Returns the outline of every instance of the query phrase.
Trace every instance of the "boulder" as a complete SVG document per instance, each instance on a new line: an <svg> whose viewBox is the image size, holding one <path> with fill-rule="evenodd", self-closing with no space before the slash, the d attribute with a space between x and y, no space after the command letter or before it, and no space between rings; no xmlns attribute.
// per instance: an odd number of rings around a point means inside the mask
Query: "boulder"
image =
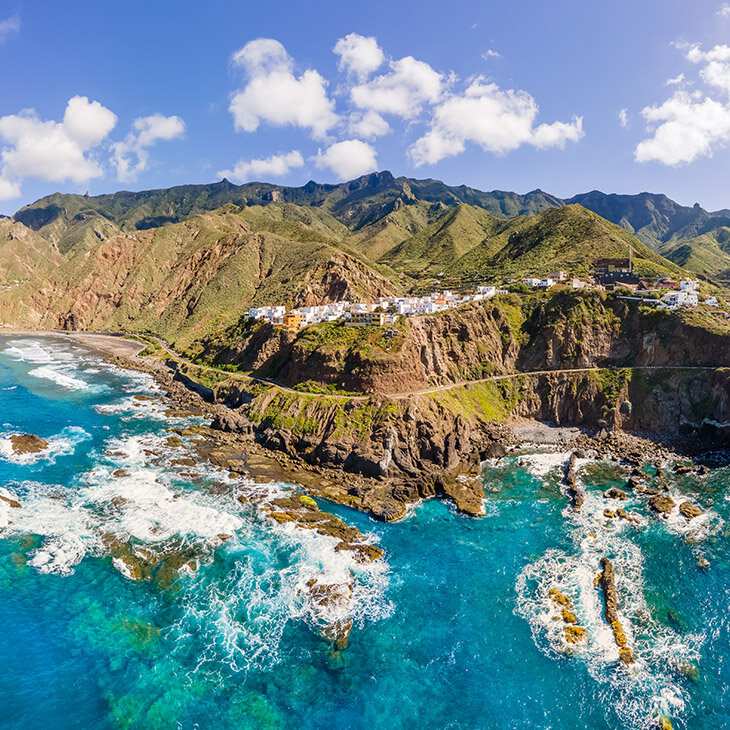
<svg viewBox="0 0 730 730"><path fill-rule="evenodd" d="M672 498L665 494L660 494L652 497L649 502L649 506L656 512L666 519L676 505L676 504Z"/></svg>
<svg viewBox="0 0 730 730"><path fill-rule="evenodd" d="M626 494L623 490L616 488L612 488L603 494L604 498L623 500L627 499L626 498Z"/></svg>
<svg viewBox="0 0 730 730"><path fill-rule="evenodd" d="M11 443L13 451L16 455L20 455L30 453L38 453L45 450L48 446L48 442L44 439L36 435L27 434L14 434L10 436Z"/></svg>
<svg viewBox="0 0 730 730"><path fill-rule="evenodd" d="M682 502L679 507L679 512L685 517L688 522L694 518L700 516L702 513L701 509L696 506L688 501Z"/></svg>

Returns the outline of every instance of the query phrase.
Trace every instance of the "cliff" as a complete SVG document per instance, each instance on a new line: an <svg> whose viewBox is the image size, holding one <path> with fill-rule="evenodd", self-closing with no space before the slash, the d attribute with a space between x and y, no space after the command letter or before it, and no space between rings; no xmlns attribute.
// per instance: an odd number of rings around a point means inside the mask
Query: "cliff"
<svg viewBox="0 0 730 730"><path fill-rule="evenodd" d="M245 334L242 341L217 352L217 357L248 357L250 365L269 369L310 389L318 385L322 393L295 393L234 377L212 385L212 398L233 408L230 421L217 419L218 428L250 434L257 442L323 474L333 470L343 475L334 498L388 520L401 517L409 503L434 495L449 497L465 512L478 515L483 509L483 486L475 477L481 459L503 455L512 418L527 418L583 427L603 435L624 431L652 433L661 438L691 433L712 442L724 441L730 421L730 370L714 368L730 356L730 331L720 312L660 313L611 296L572 294L561 297L528 299L519 305L513 296L435 316L415 319L401 325L397 349L375 355L358 340L385 334L345 327L359 347L333 347L330 340L313 349L304 346L305 341L260 326ZM370 396L327 395L326 386L334 382L373 389ZM499 379L485 381L486 373L499 373ZM515 373L516 367L537 372ZM193 379L204 374L191 369ZM434 391L434 383L446 385Z"/></svg>

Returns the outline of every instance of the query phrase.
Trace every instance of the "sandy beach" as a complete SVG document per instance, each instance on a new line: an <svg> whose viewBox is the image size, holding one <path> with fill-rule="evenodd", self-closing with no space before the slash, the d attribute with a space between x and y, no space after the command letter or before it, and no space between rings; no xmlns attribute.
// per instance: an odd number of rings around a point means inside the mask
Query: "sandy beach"
<svg viewBox="0 0 730 730"><path fill-rule="evenodd" d="M137 356L147 345L143 342L129 339L122 336L89 332L77 332L54 330L8 329L0 329L0 335L45 336L55 336L67 338L81 343L87 346L109 355L128 358Z"/></svg>

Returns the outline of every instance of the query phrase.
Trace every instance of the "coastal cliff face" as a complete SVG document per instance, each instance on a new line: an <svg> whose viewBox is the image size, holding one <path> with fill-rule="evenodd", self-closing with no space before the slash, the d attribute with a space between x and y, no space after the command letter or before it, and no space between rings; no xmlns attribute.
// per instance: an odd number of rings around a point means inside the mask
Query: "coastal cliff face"
<svg viewBox="0 0 730 730"><path fill-rule="evenodd" d="M416 318L387 329L355 328L339 323L307 328L295 336L266 324L244 324L242 329L227 332L221 337L206 338L190 352L204 362L236 366L262 377L273 378L287 386L310 383L336 387L346 391L377 394L409 392L514 371L520 347L510 317L519 317L518 308L508 302L501 306L489 304L445 312L441 315Z"/></svg>
<svg viewBox="0 0 730 730"><path fill-rule="evenodd" d="M344 391L374 394L405 393L476 380L506 373L575 368L638 366L671 366L714 367L730 362L730 327L724 313L669 313L598 293L582 294L565 293L551 297L522 300L514 294L435 315L412 318L390 329L354 328L338 323L305 328L294 336L268 325L244 322L219 337L203 338L189 353L204 363L232 366L292 387L298 385L334 387Z"/></svg>
<svg viewBox="0 0 730 730"><path fill-rule="evenodd" d="M451 498L464 513L482 514L484 488L477 476L481 460L504 456L509 438L508 421L514 417L537 419L565 426L581 425L606 436L623 430L660 433L664 436L692 431L710 442L725 441L730 421L730 371L699 370L649 371L623 369L576 373L547 373L465 385L449 390L397 398L374 396L369 399L352 399L289 393L270 387L241 388L240 381L229 380L213 388L213 399L234 408L225 416L219 414L214 424L218 429L249 434L260 444L326 474L331 470L366 477L365 481L342 478L337 500L370 512L379 519L394 520L404 515L407 505L426 497L439 496ZM307 487L317 493L317 479Z"/></svg>
<svg viewBox="0 0 730 730"><path fill-rule="evenodd" d="M263 325L245 329L224 347L212 340L205 351L209 361L235 363L289 385L301 384L305 390L320 386L322 395L289 392L232 378L212 388L212 398L233 408L229 420L218 418L219 429L246 432L261 444L317 469L330 469L367 478L368 487L353 481L353 504L387 520L400 517L408 504L426 496L450 496L462 510L477 515L483 507L483 485L476 475L481 459L503 455L512 418L538 419L564 426L581 426L604 436L622 431L654 433L663 437L692 433L723 443L730 423L730 370L714 369L730 357L730 331L720 314L664 313L603 295L570 295L524 302L513 296L399 324L388 338L383 331L330 325L305 329L296 337ZM327 385L372 392L369 397L326 395ZM513 375L496 380L484 379L505 372Z"/></svg>

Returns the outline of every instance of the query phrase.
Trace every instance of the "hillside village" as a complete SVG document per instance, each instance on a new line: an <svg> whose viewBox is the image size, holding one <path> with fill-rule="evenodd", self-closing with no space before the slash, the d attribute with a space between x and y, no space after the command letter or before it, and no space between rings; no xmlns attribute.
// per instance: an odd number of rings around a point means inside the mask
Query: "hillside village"
<svg viewBox="0 0 730 730"><path fill-rule="evenodd" d="M682 307L696 307L700 303L699 282L694 280L674 280L666 277L640 278L631 272L630 265L626 269L618 259L616 267L606 263L591 276L583 278L574 277L563 271L552 272L542 277L529 277L508 282L509 289L502 289L489 285L480 285L474 291L458 294L449 290L435 291L425 296L382 297L370 302L339 301L321 305L302 307L289 310L282 305L249 308L247 319L262 320L288 331L295 331L312 324L341 321L350 326L393 326L399 316L416 316L433 314L473 302L489 299L500 293L508 293L516 283L534 290L553 291L569 289L591 291L626 291L629 298L643 301L672 311ZM708 296L701 303L711 306L719 306L716 297Z"/></svg>

